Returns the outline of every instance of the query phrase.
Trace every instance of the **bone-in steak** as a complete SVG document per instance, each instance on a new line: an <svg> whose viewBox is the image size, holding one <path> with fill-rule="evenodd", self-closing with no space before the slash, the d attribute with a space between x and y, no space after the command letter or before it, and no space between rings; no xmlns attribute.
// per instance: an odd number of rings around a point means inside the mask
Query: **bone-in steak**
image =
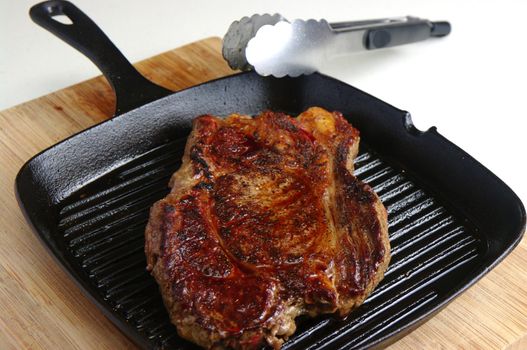
<svg viewBox="0 0 527 350"><path fill-rule="evenodd" d="M343 317L362 303L382 278L390 259L386 210L372 189L353 175L353 162L358 152L359 134L339 113L313 107L295 118L282 113L266 112L254 118L235 114L223 119L207 115L196 118L185 151L181 167L170 180L171 193L153 206L146 232L145 250L149 269L157 281L171 319L181 336L207 348L251 349L269 345L277 349L295 330L295 318L301 314L313 315L336 312Z"/></svg>

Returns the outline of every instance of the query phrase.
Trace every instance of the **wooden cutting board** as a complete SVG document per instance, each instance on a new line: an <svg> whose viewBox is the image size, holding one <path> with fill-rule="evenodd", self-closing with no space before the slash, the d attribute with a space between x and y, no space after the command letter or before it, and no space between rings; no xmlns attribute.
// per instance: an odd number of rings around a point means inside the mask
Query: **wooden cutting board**
<svg viewBox="0 0 527 350"><path fill-rule="evenodd" d="M108 84L101 76L0 112L0 349L135 349L134 345L87 299L76 285L56 263L31 230L18 207L14 192L15 175L26 160L42 150L77 132L109 118L113 113L114 97ZM527 349L527 239L524 239L509 257L491 272L424 325L390 347L390 349L484 348L489 349ZM220 52L221 41L217 38L209 38L168 52L140 62L135 66L147 77L168 88L178 90L233 73L222 59Z"/></svg>

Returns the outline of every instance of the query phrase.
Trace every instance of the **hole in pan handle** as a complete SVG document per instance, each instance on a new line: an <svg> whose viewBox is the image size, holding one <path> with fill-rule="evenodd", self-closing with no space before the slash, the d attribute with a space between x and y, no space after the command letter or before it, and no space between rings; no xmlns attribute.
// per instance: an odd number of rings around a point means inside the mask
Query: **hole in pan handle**
<svg viewBox="0 0 527 350"><path fill-rule="evenodd" d="M153 83L147 79L138 72L104 33L91 19L73 4L67 1L60 0L44 1L31 7L29 14L33 21L66 42L89 58L102 72L113 88L116 95L116 106L115 115L119 115L172 93L173 92ZM66 24L54 18L60 16L67 16L71 22Z"/></svg>

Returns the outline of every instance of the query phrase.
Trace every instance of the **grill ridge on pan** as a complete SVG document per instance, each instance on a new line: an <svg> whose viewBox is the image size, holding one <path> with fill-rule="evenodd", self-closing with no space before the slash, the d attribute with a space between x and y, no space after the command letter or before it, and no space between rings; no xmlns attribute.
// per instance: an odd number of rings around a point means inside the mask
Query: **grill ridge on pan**
<svg viewBox="0 0 527 350"><path fill-rule="evenodd" d="M390 238L392 247L392 260L384 279L364 304L343 321L329 315L310 319L305 317L299 319L297 331L285 345L283 349L312 349L359 348L375 338L381 338L388 335L421 311L445 291L440 285L446 280L474 268L482 251L481 242L470 227L464 226L458 218L405 172L383 160L361 142L361 152L355 161L356 175L370 184L380 196L388 210ZM169 192L167 186L170 175L179 168L185 142L184 137L155 148L117 169L64 200L59 215L58 236L77 265L108 304L151 342L152 347L182 349L194 346L179 338L174 327L170 323L155 281L147 272L144 251L144 230L151 205Z"/></svg>

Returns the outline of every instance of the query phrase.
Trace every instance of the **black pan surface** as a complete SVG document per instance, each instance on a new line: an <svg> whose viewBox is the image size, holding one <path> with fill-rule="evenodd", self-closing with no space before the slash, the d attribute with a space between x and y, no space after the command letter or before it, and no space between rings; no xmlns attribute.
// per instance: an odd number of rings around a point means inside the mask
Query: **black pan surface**
<svg viewBox="0 0 527 350"><path fill-rule="evenodd" d="M196 347L180 338L170 323L155 282L145 270L144 231L150 206L168 193L168 178L179 166L192 119L201 114L227 115L233 112L254 115L266 109L285 112L295 115L312 106L341 111L361 133L361 152L355 163L357 176L371 184L388 209L392 261L385 278L364 304L344 320L329 316L299 320L298 332L284 345L284 349L313 349L360 348L387 345L417 327L485 274L507 255L520 240L525 226L525 209L516 195L499 179L465 152L440 135L434 128L422 133L413 126L409 114L335 79L319 74L294 78L264 78L252 73L244 73L217 80L175 93L157 86L141 77L95 25L71 3L64 1L49 1L32 7L31 16L35 21L70 43L89 57L99 66L116 90L118 116L78 134L40 153L25 164L18 174L16 188L20 205L36 232L50 251L100 309L129 337L143 348L170 349L188 349ZM69 27L54 21L51 16L65 13L74 23Z"/></svg>

